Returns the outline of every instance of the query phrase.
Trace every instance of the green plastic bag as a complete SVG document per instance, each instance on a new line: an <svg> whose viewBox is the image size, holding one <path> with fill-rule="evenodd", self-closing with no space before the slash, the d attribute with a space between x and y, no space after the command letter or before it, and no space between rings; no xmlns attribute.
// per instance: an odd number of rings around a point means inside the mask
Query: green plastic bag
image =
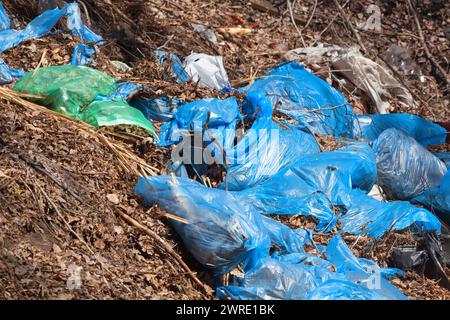
<svg viewBox="0 0 450 320"><path fill-rule="evenodd" d="M130 106L129 104L123 101L95 101L81 113L80 120L96 127L106 126L127 125L139 126L154 135L154 128L151 122L145 118L144 114L139 110Z"/></svg>
<svg viewBox="0 0 450 320"><path fill-rule="evenodd" d="M15 91L39 95L47 95L46 99L39 100L35 101L55 111L71 116L75 118L79 118L79 114L83 108L93 102L98 95L107 96L113 93L115 86L115 79L108 76L99 71L87 67L67 65L68 66L56 66L41 68L33 72L27 73L13 88Z"/></svg>

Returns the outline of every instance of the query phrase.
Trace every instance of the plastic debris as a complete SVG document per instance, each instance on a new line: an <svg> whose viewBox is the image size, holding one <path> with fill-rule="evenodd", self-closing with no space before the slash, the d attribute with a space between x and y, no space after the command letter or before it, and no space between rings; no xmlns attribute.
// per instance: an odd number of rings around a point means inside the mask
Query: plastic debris
<svg viewBox="0 0 450 320"><path fill-rule="evenodd" d="M387 50L384 55L385 61L391 65L397 67L398 71L403 74L407 76L413 75L418 76L422 76L422 72L417 64L412 57L409 49L395 44L392 44Z"/></svg>
<svg viewBox="0 0 450 320"><path fill-rule="evenodd" d="M194 30L201 35L201 37L207 40L213 44L216 45L218 41L215 32L210 28L202 24L199 24L193 23L191 24Z"/></svg>
<svg viewBox="0 0 450 320"><path fill-rule="evenodd" d="M153 126L138 109L132 107L127 103L123 101L95 101L82 111L80 117L82 121L97 127L106 126L129 125L138 126L148 131L149 133L154 134L154 130Z"/></svg>
<svg viewBox="0 0 450 320"><path fill-rule="evenodd" d="M184 69L194 83L198 82L200 86L221 90L231 87L227 74L223 65L223 57L206 55L206 54L193 53L184 59Z"/></svg>
<svg viewBox="0 0 450 320"><path fill-rule="evenodd" d="M270 71L262 78L257 80L248 88L242 88L241 92L246 93L246 101L243 106L248 118L257 117L271 117L274 113L279 112L288 116L298 124L294 125L303 130L317 134L341 136L353 138L353 124L355 117L352 108L341 94L327 83L309 72L302 65L292 62L280 66Z"/></svg>
<svg viewBox="0 0 450 320"><path fill-rule="evenodd" d="M102 42L103 38L96 34L83 24L78 3L74 2L66 5L61 9L57 8L46 11L33 20L22 30L4 29L0 33L0 53L17 46L21 43L27 40L40 38L48 35L64 15L67 17L67 27L75 35L80 37L81 43L76 49L72 60L72 64L80 65L91 61L91 57L96 50L84 43L93 43L98 44Z"/></svg>
<svg viewBox="0 0 450 320"><path fill-rule="evenodd" d="M373 144L373 148L376 154L376 158L378 171L378 182L388 197L392 199L409 200L429 189L439 186L442 179L447 172L445 164L427 150L415 140L404 132L394 129L388 129L383 132Z"/></svg>
<svg viewBox="0 0 450 320"><path fill-rule="evenodd" d="M181 101L175 98L173 99L163 96L163 97L152 99L146 99L138 98L130 100L130 105L140 110L144 114L146 118L152 121L159 122L168 122L173 119L178 107L182 105Z"/></svg>
<svg viewBox="0 0 450 320"><path fill-rule="evenodd" d="M157 50L156 54L159 63L171 77L175 78L178 83L182 84L190 80L189 75L185 72L183 63L176 54L170 54L166 52L161 50Z"/></svg>
<svg viewBox="0 0 450 320"><path fill-rule="evenodd" d="M154 130L152 125L139 110L128 105L124 100L132 91L136 89L136 85L128 83L116 84L114 79L96 70L86 67L70 66L57 66L38 69L34 72L26 73L24 77L14 86L14 90L21 92L46 96L37 102L53 110L86 122L96 127L102 126L127 125L137 125L154 134Z"/></svg>
<svg viewBox="0 0 450 320"><path fill-rule="evenodd" d="M0 4L0 31L2 31L10 29L10 25L11 23L7 13L1 1Z"/></svg>
<svg viewBox="0 0 450 320"><path fill-rule="evenodd" d="M230 190L240 190L260 184L269 178L277 174L280 170L293 164L303 156L319 152L319 146L313 137L309 134L297 129L287 130L282 129L269 118L261 118L256 120L252 127L233 149L227 149L227 162L228 168L225 182L221 187Z"/></svg>
<svg viewBox="0 0 450 320"><path fill-rule="evenodd" d="M443 144L445 143L447 133L446 129L441 126L416 115L406 114L387 114L383 115L368 115L358 116L358 125L356 129L358 131L360 130L361 137L370 141L376 140L381 133L387 129L393 128L405 132L424 146Z"/></svg>
<svg viewBox="0 0 450 320"><path fill-rule="evenodd" d="M25 73L23 70L19 69L10 68L4 61L4 60L0 58L0 84L6 84L12 82L14 78L18 78L22 77Z"/></svg>
<svg viewBox="0 0 450 320"><path fill-rule="evenodd" d="M443 161L447 168L448 170L450 167L450 152L439 152L435 153L432 153L437 157L442 161Z"/></svg>

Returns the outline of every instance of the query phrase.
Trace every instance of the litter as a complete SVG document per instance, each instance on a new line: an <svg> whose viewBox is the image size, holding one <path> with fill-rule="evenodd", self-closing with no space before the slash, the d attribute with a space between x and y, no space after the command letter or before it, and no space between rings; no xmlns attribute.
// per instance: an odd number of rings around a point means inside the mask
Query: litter
<svg viewBox="0 0 450 320"><path fill-rule="evenodd" d="M219 56L212 56L204 54L194 53L185 58L184 63L184 69L194 83L198 82L200 86L205 87L212 88L220 91L221 90L231 87L228 77L223 65L223 58Z"/></svg>
<svg viewBox="0 0 450 320"><path fill-rule="evenodd" d="M247 96L243 107L247 118L257 117L270 117L277 112L286 115L296 122L296 127L309 133L327 135L341 136L351 138L353 137L353 122L355 116L351 107L341 93L297 63L291 62L277 67L266 73L264 77L255 81L250 87L239 89Z"/></svg>
<svg viewBox="0 0 450 320"><path fill-rule="evenodd" d="M376 158L378 173L378 182L388 197L392 199L409 200L429 189L439 186L442 179L447 172L445 164L427 150L415 140L402 131L395 129L388 129L383 132L373 144L373 148L376 154Z"/></svg>
<svg viewBox="0 0 450 320"><path fill-rule="evenodd" d="M354 134L357 136L359 130L360 132L361 138L371 141L376 140L381 133L387 129L393 128L404 132L416 140L425 147L431 145L445 144L447 132L447 130L439 125L418 116L410 114L386 114L382 115L368 115L358 116L358 125L355 130L358 131Z"/></svg>
<svg viewBox="0 0 450 320"><path fill-rule="evenodd" d="M193 23L191 24L193 28L196 32L197 32L204 38L213 44L216 45L218 41L215 32L210 28L204 25L200 24Z"/></svg>
<svg viewBox="0 0 450 320"><path fill-rule="evenodd" d="M133 108L124 101L131 93L137 89L136 85L127 83L117 85L114 79L96 70L86 67L69 65L41 68L34 72L26 73L14 87L15 91L44 96L37 101L50 109L88 123L96 127L102 126L129 125L136 125L154 134L153 126L138 109Z"/></svg>
<svg viewBox="0 0 450 320"><path fill-rule="evenodd" d="M10 27L11 22L1 1L0 4L0 31L8 30Z"/></svg>
<svg viewBox="0 0 450 320"><path fill-rule="evenodd" d="M50 33L63 16L67 16L67 28L75 35L80 37L81 44L77 48L72 59L72 64L80 65L82 63L91 61L91 57L95 50L84 43L99 44L103 42L103 38L92 31L82 22L81 15L78 3L74 2L66 5L61 9L58 8L46 11L32 21L22 30L6 29L0 32L0 53L17 46L21 43L27 40L40 38Z"/></svg>

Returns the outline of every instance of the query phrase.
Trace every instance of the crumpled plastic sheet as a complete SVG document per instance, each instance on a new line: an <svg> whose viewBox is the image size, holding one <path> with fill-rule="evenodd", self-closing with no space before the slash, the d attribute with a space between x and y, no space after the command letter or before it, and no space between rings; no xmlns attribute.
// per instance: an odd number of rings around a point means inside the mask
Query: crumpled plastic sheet
<svg viewBox="0 0 450 320"><path fill-rule="evenodd" d="M120 82L122 83L117 83L116 82L114 91L108 96L102 96L100 95L96 97L96 100L103 100L122 101L126 101L130 99L136 94L143 88L143 86L130 82Z"/></svg>
<svg viewBox="0 0 450 320"><path fill-rule="evenodd" d="M438 152L433 154L440 159L442 161L443 161L447 168L448 170L450 167L450 152Z"/></svg>
<svg viewBox="0 0 450 320"><path fill-rule="evenodd" d="M355 116L351 107L342 94L321 79L309 72L300 64L292 62L283 64L271 70L262 78L256 80L251 86L240 89L241 92L246 93L246 101L243 107L248 118L259 117L271 117L274 112L280 112L288 116L297 122L297 128L316 134L340 136L353 138L353 127Z"/></svg>
<svg viewBox="0 0 450 320"><path fill-rule="evenodd" d="M170 98L166 96L163 96L158 98L150 99L139 98L133 99L129 102L132 106L140 110L146 117L148 119L155 122L167 122L172 121L178 108L183 104L179 99L175 98Z"/></svg>
<svg viewBox="0 0 450 320"><path fill-rule="evenodd" d="M204 131L203 142L210 152L213 157L223 162L223 154L224 150L228 150L233 145L236 132L237 122L242 119L236 98L232 97L224 100L212 98L204 99L185 104L179 107L172 120L161 127L159 142L160 146L168 146L182 142L187 143L184 139L189 135L189 131L193 131L201 135ZM201 164L204 159L195 159L187 159L190 164ZM204 154L200 152L200 157ZM206 125L208 130L205 131Z"/></svg>
<svg viewBox="0 0 450 320"><path fill-rule="evenodd" d="M445 222L450 227L450 172L449 170L443 178L439 186L431 188L427 190L421 194L412 199L411 202L422 205L428 208L437 214L441 220Z"/></svg>
<svg viewBox="0 0 450 320"><path fill-rule="evenodd" d="M11 68L5 63L3 59L0 58L0 84L6 84L12 82L14 78L18 78L22 77L25 73L22 69L19 69Z"/></svg>
<svg viewBox="0 0 450 320"><path fill-rule="evenodd" d="M403 274L399 269L382 269L374 262L364 259L357 259L339 236L335 236L329 242L325 252L326 260L313 255L301 254L295 254L263 259L252 269L247 272L242 279L237 279L237 285L217 288L216 292L219 298L223 299L244 300L360 300L408 300L403 294L386 280L387 276L391 277L396 274ZM333 266L336 271L331 271Z"/></svg>
<svg viewBox="0 0 450 320"><path fill-rule="evenodd" d="M355 136L361 136L361 138L371 141L376 140L381 133L386 130L392 128L403 131L404 132L412 137L424 146L443 144L445 144L447 134L446 129L437 124L434 123L419 116L410 114L385 114L381 115L368 115L358 116L358 124L355 128L356 132Z"/></svg>
<svg viewBox="0 0 450 320"><path fill-rule="evenodd" d="M223 63L223 57L219 56L212 56L204 54L194 53L185 58L184 63L184 69L194 83L198 82L200 86L215 89L220 91L227 88L231 88Z"/></svg>
<svg viewBox="0 0 450 320"><path fill-rule="evenodd" d="M2 31L10 29L10 26L11 22L1 1L0 3L0 31Z"/></svg>
<svg viewBox="0 0 450 320"><path fill-rule="evenodd" d="M75 47L71 60L71 64L74 65L86 65L90 63L95 65L95 60L91 57L96 53L95 48L91 47L91 46L80 43Z"/></svg>
<svg viewBox="0 0 450 320"><path fill-rule="evenodd" d="M227 150L227 164L229 165L225 181L220 187L229 190L242 190L262 183L273 175L277 174L280 170L293 164L305 155L314 154L320 151L319 147L313 136L298 129L287 130L283 129L275 123L269 118L263 117L256 120L251 128L232 150Z"/></svg>
<svg viewBox="0 0 450 320"><path fill-rule="evenodd" d="M177 81L177 83L183 84L190 80L189 76L184 69L184 65L178 56L174 54L170 54L166 52L161 50L157 50L156 55L158 59L158 63L164 68L169 75Z"/></svg>
<svg viewBox="0 0 450 320"><path fill-rule="evenodd" d="M415 207L407 202L383 202L374 199L366 194L376 180L376 171L374 154L368 145L364 143L355 143L333 152L327 152L306 156L291 166L281 171L261 185L236 192L241 202L249 201L254 209L261 214L294 215L313 216L318 222L318 230L328 232L334 228L340 218L342 225L342 230L354 234L360 234L365 233L370 236L379 238L387 232L394 230L403 230L411 227L414 231L440 231L440 224L438 220L432 213L425 209ZM335 208L339 209L339 213L335 214Z"/></svg>
<svg viewBox="0 0 450 320"><path fill-rule="evenodd" d="M239 202L233 193L218 189L207 188L199 183L190 179L182 178L173 179L167 175L145 178L141 177L136 188L136 193L143 198L148 205L158 204L162 209L182 219L170 220L189 251L198 261L218 274L225 274L242 262L245 270L251 268L261 259L269 256L269 251L272 243L277 245L283 253L303 253L303 240L299 235L283 224L254 212L247 202Z"/></svg>
<svg viewBox="0 0 450 320"><path fill-rule="evenodd" d="M376 158L378 173L378 182L388 197L392 199L409 200L420 194L428 189L439 186L442 179L447 172L445 164L420 144L413 138L401 131L394 129L386 129L373 144L373 148L376 154Z"/></svg>
<svg viewBox="0 0 450 320"><path fill-rule="evenodd" d="M67 16L67 27L75 35L80 37L82 44L85 42L94 43L100 43L104 40L101 36L97 35L84 25L81 19L81 15L78 3L74 2L66 5L61 9L58 8L46 11L33 20L22 30L6 29L0 32L0 53L17 46L24 41L43 37L50 33L63 16ZM94 49L86 45L81 45L76 48L74 55L72 59L72 64L79 65L84 62L90 61L91 58L91 54L96 53Z"/></svg>

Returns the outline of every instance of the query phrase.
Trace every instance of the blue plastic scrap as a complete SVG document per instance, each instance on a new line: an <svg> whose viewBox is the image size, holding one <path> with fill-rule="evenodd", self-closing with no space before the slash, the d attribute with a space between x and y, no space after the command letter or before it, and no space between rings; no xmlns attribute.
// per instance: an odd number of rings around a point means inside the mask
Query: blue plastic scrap
<svg viewBox="0 0 450 320"><path fill-rule="evenodd" d="M388 197L392 199L409 200L429 189L439 186L442 179L447 172L445 164L410 136L403 132L396 129L388 129L383 132L373 144L373 148L376 154L377 167L378 171L378 182Z"/></svg>
<svg viewBox="0 0 450 320"><path fill-rule="evenodd" d="M380 115L368 115L358 116L358 125L355 126L356 134L354 135L358 136L358 129L360 132L361 138L371 141L375 141L383 131L393 128L404 132L412 137L424 146L443 144L445 144L447 134L446 129L437 124L434 123L419 116L410 114L384 114Z"/></svg>
<svg viewBox="0 0 450 320"><path fill-rule="evenodd" d="M320 152L319 146L313 136L298 129L285 130L268 118L263 117L256 120L251 128L232 150L227 149L227 163L229 166L225 180L221 187L228 190L242 190L262 183L279 172L282 169L290 166L304 156Z"/></svg>
<svg viewBox="0 0 450 320"><path fill-rule="evenodd" d="M174 54L170 54L166 52L161 50L157 50L156 53L159 63L177 82L181 84L185 83L190 80L189 75L185 72L184 67L182 62L178 56Z"/></svg>
<svg viewBox="0 0 450 320"><path fill-rule="evenodd" d="M144 87L131 82L119 82L115 84L115 88L111 95L107 96L98 96L97 95L96 100L121 101L126 101L130 99Z"/></svg>
<svg viewBox="0 0 450 320"><path fill-rule="evenodd" d="M0 58L0 84L6 84L12 82L14 78L18 78L22 77L25 73L22 69L17 69L11 68L5 63L3 59Z"/></svg>
<svg viewBox="0 0 450 320"><path fill-rule="evenodd" d="M257 80L249 87L240 89L246 96L246 101L243 106L247 116L251 118L255 116L262 117L271 117L274 112L280 112L288 116L299 124L295 125L300 129L316 134L340 136L353 138L353 127L356 116L343 95L324 81L308 71L300 64L292 62L277 67L271 70L262 78Z"/></svg>
<svg viewBox="0 0 450 320"><path fill-rule="evenodd" d="M61 9L58 8L46 11L33 20L22 30L6 29L0 32L0 53L17 46L24 41L43 37L49 34L63 16L66 16L68 21L67 27L75 35L79 36L82 44L85 45L78 46L72 59L72 64L80 65L91 60L91 56L96 52L93 48L86 45L85 42L98 44L104 41L102 37L96 34L83 24L78 3L74 2L66 5Z"/></svg>
<svg viewBox="0 0 450 320"><path fill-rule="evenodd" d="M177 110L183 103L179 99L163 96L158 98L150 99L139 98L133 99L129 102L132 106L138 109L145 115L148 120L156 122L167 122L171 121L174 117Z"/></svg>
<svg viewBox="0 0 450 320"><path fill-rule="evenodd" d="M10 29L10 26L11 22L1 1L0 3L0 31L2 31Z"/></svg>
<svg viewBox="0 0 450 320"><path fill-rule="evenodd" d="M236 98L232 97L224 100L212 98L199 100L180 106L177 110L172 120L161 127L160 142L161 147L179 143L183 141L190 130L200 134L204 132L204 142L211 151L211 156L216 156L223 160L223 156L221 157L223 150L228 150L233 144L236 132L237 122L242 119L239 110L239 106ZM192 163L200 162L193 159Z"/></svg>
<svg viewBox="0 0 450 320"><path fill-rule="evenodd" d="M450 167L450 152L437 152L433 154L440 159L442 161L443 161L447 168L448 170Z"/></svg>

